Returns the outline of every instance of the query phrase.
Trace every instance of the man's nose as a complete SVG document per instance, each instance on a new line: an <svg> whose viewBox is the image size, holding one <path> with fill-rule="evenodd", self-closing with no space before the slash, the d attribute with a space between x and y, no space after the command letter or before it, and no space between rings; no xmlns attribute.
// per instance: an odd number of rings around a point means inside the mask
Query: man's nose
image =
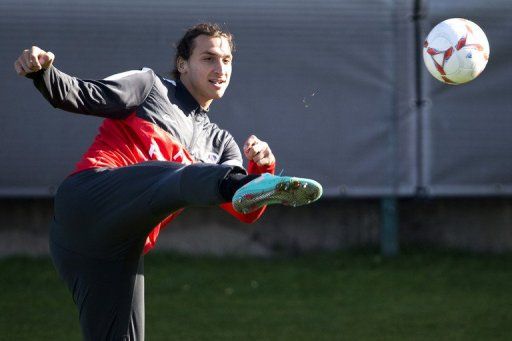
<svg viewBox="0 0 512 341"><path fill-rule="evenodd" d="M226 71L227 65L224 64L222 60L217 60L216 64L215 62L214 70L216 73L221 75L225 73Z"/></svg>

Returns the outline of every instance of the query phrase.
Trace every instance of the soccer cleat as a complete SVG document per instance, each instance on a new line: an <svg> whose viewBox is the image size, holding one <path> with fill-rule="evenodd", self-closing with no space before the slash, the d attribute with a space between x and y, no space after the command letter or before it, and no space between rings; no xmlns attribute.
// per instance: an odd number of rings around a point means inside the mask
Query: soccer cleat
<svg viewBox="0 0 512 341"><path fill-rule="evenodd" d="M259 177L251 181L237 190L232 199L232 204L236 211L246 214L252 212L265 205L278 204L295 207L308 204L317 200L322 196L322 187L318 182L309 179L283 176L275 176L268 173L264 173Z"/></svg>

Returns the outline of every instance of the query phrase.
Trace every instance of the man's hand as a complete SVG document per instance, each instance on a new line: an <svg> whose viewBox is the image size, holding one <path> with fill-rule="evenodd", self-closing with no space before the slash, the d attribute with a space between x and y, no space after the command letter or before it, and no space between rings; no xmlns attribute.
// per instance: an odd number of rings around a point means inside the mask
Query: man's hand
<svg viewBox="0 0 512 341"><path fill-rule="evenodd" d="M24 76L30 73L49 68L52 64L55 58L54 54L51 52L46 52L35 46L33 46L29 49L25 49L22 53L14 63L14 67L18 75Z"/></svg>
<svg viewBox="0 0 512 341"><path fill-rule="evenodd" d="M251 135L247 140L244 145L244 153L247 159L254 162L259 166L265 166L270 165L275 163L275 158L267 143L258 139L255 135Z"/></svg>

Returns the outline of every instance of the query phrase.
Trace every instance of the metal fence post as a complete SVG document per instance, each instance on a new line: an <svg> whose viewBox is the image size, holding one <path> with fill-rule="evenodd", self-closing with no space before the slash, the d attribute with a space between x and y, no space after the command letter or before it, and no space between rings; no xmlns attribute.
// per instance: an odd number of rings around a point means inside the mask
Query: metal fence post
<svg viewBox="0 0 512 341"><path fill-rule="evenodd" d="M399 251L398 230L398 214L397 201L396 197L385 197L381 199L381 215L380 236L380 240L381 254L384 256L394 256L398 255Z"/></svg>

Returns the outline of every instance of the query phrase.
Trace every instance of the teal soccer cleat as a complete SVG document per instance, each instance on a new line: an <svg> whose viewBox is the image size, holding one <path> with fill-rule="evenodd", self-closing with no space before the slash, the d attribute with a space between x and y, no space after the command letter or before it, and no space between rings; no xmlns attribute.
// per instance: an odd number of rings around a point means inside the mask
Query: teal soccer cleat
<svg viewBox="0 0 512 341"><path fill-rule="evenodd" d="M283 176L275 176L269 173L265 173L240 188L233 196L232 203L236 211L246 214L252 212L265 205L278 204L295 207L308 204L318 200L321 196L323 191L322 187L318 182L309 179Z"/></svg>

